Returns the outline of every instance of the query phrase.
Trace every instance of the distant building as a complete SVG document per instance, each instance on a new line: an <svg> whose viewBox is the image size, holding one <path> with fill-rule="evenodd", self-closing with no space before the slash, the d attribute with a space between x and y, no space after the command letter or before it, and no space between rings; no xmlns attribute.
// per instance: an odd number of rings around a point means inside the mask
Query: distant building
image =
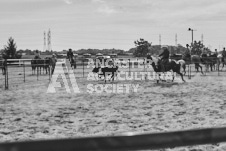
<svg viewBox="0 0 226 151"><path fill-rule="evenodd" d="M124 53L124 54L129 56L133 56L133 53Z"/></svg>
<svg viewBox="0 0 226 151"><path fill-rule="evenodd" d="M86 58L91 58L91 54L87 53L82 55Z"/></svg>
<svg viewBox="0 0 226 151"><path fill-rule="evenodd" d="M117 58L117 54L110 54L110 57L113 58Z"/></svg>
<svg viewBox="0 0 226 151"><path fill-rule="evenodd" d="M103 56L103 54L99 53L98 54L97 52L96 57Z"/></svg>

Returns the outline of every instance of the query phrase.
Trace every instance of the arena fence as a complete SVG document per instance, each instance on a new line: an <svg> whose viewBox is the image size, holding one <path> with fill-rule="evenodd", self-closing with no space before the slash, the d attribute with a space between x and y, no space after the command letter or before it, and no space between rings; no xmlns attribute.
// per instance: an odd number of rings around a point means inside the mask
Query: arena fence
<svg viewBox="0 0 226 151"><path fill-rule="evenodd" d="M50 68L46 68L47 70L45 71L49 73L45 75L43 70L42 73L40 68L36 68L35 72L32 71L31 59L7 59L6 62L5 66L4 64L5 72L4 80L5 82L5 89L9 89L10 86L14 85L18 84L17 85L27 82L34 82L34 80L40 81L38 80L43 80L43 78L39 78L44 75L45 79L46 80L50 80L51 76L50 72ZM36 64L36 66L43 66L46 64Z"/></svg>
<svg viewBox="0 0 226 151"><path fill-rule="evenodd" d="M161 133L145 134L127 133L116 136L91 137L85 137L79 138L47 140L28 141L18 142L0 143L0 150L3 151L109 151L142 150L155 149L172 148L186 146L195 145L214 144L224 142L226 142L226 128L208 128L206 129L197 129L181 131L167 132Z"/></svg>
<svg viewBox="0 0 226 151"><path fill-rule="evenodd" d="M14 81L19 82L23 82L23 83L31 81L31 78L34 82L34 78L36 75L36 80L39 81L43 80L50 81L51 77L50 70L47 75L40 72L42 71L36 70L36 73L32 73L32 69L31 60L33 59L8 59L5 68L6 68L6 72L5 76L0 76L0 86L3 80L4 80L5 89L8 89L10 85L16 84L12 82ZM128 68L121 68L119 69L120 71L129 72L129 74L132 72L138 72L147 71L146 59L144 58L138 58L140 59L132 58L127 58L126 60L127 62L123 61L123 58L117 58L117 59L122 62L119 63L123 66L128 63ZM88 69L87 67L88 63L88 59L83 58L74 62L72 65L74 71L75 77L80 77L84 78L87 77L88 73L92 71L92 68ZM189 62L186 65L186 70L188 79L191 79L192 75L192 66ZM217 66L218 77L220 75L220 71L218 65ZM140 65L138 69L138 64ZM192 62L193 64L196 62ZM205 71L204 68L203 71ZM13 70L16 69L18 70Z"/></svg>

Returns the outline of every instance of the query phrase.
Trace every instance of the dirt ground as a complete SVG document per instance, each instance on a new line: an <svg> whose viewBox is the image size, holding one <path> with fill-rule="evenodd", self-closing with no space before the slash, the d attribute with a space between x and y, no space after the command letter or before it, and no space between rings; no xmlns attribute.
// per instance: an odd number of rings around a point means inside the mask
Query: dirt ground
<svg viewBox="0 0 226 151"><path fill-rule="evenodd" d="M26 83L15 86L11 86L9 90L0 89L0 138L1 142L19 141L45 139L68 138L90 136L106 136L118 134L124 132L145 132L149 133L156 132L172 131L199 128L221 127L226 126L226 101L225 97L226 85L226 77L223 72L218 77L216 72L208 73L204 76L199 73L195 73L192 79L185 78L185 83L178 78L173 82L161 82L158 84L152 80L146 80L116 81L109 84L131 84L139 86L136 93L130 89L129 93L122 93L98 92L88 93L87 85L91 84L94 86L102 85L104 81L89 81L85 78L75 78L81 93L73 93L73 89L70 87L71 93L67 93L63 84L61 88L56 88L56 93L47 93L49 85L48 80L43 81L39 80L32 83ZM164 150L178 150L182 151L193 150L214 151L221 150L226 150L226 144L222 143L219 144L183 147ZM59 79L57 80L62 83Z"/></svg>

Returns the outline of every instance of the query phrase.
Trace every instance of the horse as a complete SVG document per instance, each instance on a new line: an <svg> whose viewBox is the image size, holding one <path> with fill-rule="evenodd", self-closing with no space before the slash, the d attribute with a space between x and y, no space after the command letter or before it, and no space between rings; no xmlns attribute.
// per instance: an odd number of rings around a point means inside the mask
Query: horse
<svg viewBox="0 0 226 151"><path fill-rule="evenodd" d="M180 62L181 63L183 62L185 65L185 61L182 61L178 62L174 60L170 59L169 58L169 63L166 65L164 65L164 70L165 72L170 71L176 72L176 73L180 75L183 82L185 82L184 77L183 79L183 74L180 72L181 66ZM155 58L152 56L150 56L146 59L149 59L150 63L152 66L154 70L154 71L158 73L163 71L162 68L162 64L161 66L160 60L159 58ZM174 78L174 73L173 76L172 82L173 82L175 77ZM159 81L160 80L157 80L157 84Z"/></svg>
<svg viewBox="0 0 226 151"><path fill-rule="evenodd" d="M71 66L72 67L74 68L72 69L76 69L77 68L76 59L75 57L71 57L71 59L69 59Z"/></svg>
<svg viewBox="0 0 226 151"><path fill-rule="evenodd" d="M51 72L49 73L53 74L54 72L57 60L56 58L49 58L49 67L51 68Z"/></svg>
<svg viewBox="0 0 226 151"><path fill-rule="evenodd" d="M36 66L36 60L32 59L31 62L32 74L35 74Z"/></svg>
<svg viewBox="0 0 226 151"><path fill-rule="evenodd" d="M37 72L38 70L41 75L42 68L44 73L44 70L46 74L48 74L50 61L48 60L50 60L49 57L47 57L44 59L43 59L39 57L36 57L32 60L31 61L32 73L35 72L35 71L37 67Z"/></svg>
<svg viewBox="0 0 226 151"><path fill-rule="evenodd" d="M118 66L108 67L103 67L97 66L99 67L95 67L92 71L94 73L98 73L98 77L100 78L100 76L104 76L104 80L106 84L106 76L111 75L111 79L110 77L109 82L110 80L114 81L114 78L117 74L119 66L118 68Z"/></svg>
<svg viewBox="0 0 226 151"><path fill-rule="evenodd" d="M40 58L38 59L36 59L36 67L40 74L41 74L42 69L42 67L44 72L45 67L45 60ZM46 72L47 74L47 71Z"/></svg>
<svg viewBox="0 0 226 151"><path fill-rule="evenodd" d="M226 61L222 54L218 54L217 59L217 69L220 70L220 64L222 64L222 66L221 71L222 71L224 66L226 63Z"/></svg>
<svg viewBox="0 0 226 151"><path fill-rule="evenodd" d="M194 63L195 64L195 68L198 73L199 71L199 67L201 69L201 73L204 74L202 70L202 66L199 64L203 63L199 55L193 55L187 54L183 56L183 60L187 63L185 64L190 64Z"/></svg>
<svg viewBox="0 0 226 151"><path fill-rule="evenodd" d="M5 75L6 73L6 68L7 62L4 58L4 60L0 60L0 67L2 70L2 74Z"/></svg>
<svg viewBox="0 0 226 151"><path fill-rule="evenodd" d="M175 62L178 64L180 64L183 70L184 74L182 75L186 75L186 62L182 59L179 60Z"/></svg>
<svg viewBox="0 0 226 151"><path fill-rule="evenodd" d="M218 61L217 56L218 55L214 54L207 56L207 54L201 54L201 60L206 67L206 70L207 72L210 66L212 72L213 70L213 66L214 68L215 70L215 64L217 64L217 59Z"/></svg>

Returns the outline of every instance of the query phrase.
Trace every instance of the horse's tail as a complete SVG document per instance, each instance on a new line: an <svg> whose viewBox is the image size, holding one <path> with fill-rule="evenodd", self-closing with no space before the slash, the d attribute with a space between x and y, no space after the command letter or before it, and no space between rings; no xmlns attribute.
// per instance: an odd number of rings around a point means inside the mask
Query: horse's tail
<svg viewBox="0 0 226 151"><path fill-rule="evenodd" d="M186 63L183 59L180 60L176 61L176 63L180 65L180 70L181 72L183 68L185 71Z"/></svg>

